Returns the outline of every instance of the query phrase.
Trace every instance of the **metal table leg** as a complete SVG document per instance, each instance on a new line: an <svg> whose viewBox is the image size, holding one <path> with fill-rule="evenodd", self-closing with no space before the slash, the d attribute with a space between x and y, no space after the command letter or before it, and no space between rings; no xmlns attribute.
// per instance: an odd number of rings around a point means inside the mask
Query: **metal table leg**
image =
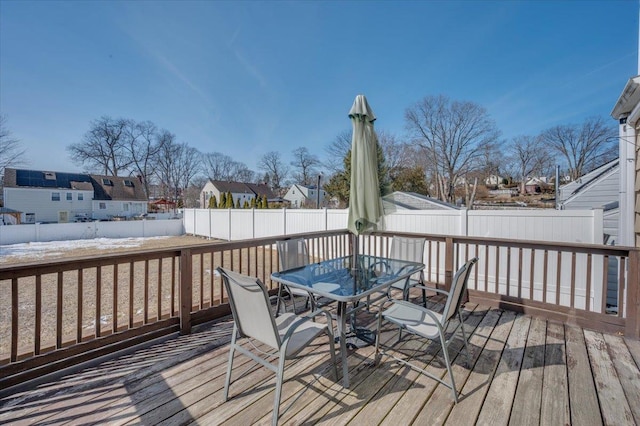
<svg viewBox="0 0 640 426"><path fill-rule="evenodd" d="M348 389L349 385L349 379L347 357L346 328L346 312L347 302L338 302L337 313L337 332L339 337L340 343L341 360L342 364L343 374L343 386Z"/></svg>

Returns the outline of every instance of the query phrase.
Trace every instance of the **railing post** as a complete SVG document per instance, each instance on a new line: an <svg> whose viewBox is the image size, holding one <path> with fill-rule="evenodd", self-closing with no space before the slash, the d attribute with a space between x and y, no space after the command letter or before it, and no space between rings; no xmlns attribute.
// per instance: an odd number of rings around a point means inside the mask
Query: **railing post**
<svg viewBox="0 0 640 426"><path fill-rule="evenodd" d="M191 319L192 297L192 266L191 261L192 257L191 253L191 249L182 249L180 255L180 330L181 334L190 334L191 330Z"/></svg>
<svg viewBox="0 0 640 426"><path fill-rule="evenodd" d="M640 339L640 250L636 249L629 251L629 259L627 283L626 324L625 335L636 339Z"/></svg>
<svg viewBox="0 0 640 426"><path fill-rule="evenodd" d="M454 261L454 247L453 240L450 236L445 239L445 289L448 291L451 287L453 275Z"/></svg>

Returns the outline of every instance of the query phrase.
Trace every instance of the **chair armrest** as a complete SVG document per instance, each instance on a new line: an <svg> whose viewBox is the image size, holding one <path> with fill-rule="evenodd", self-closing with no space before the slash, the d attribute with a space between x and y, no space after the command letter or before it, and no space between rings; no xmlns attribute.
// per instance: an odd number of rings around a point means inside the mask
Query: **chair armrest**
<svg viewBox="0 0 640 426"><path fill-rule="evenodd" d="M420 305L415 304L407 301L394 299L390 301L395 304L398 304L406 306L412 309L418 310L424 313L432 319L436 324L441 331L442 329L442 325L440 321L436 316L433 311Z"/></svg>
<svg viewBox="0 0 640 426"><path fill-rule="evenodd" d="M449 295L449 292L444 290L443 290L433 287L422 285L414 285L413 288L416 288L425 290L435 292L440 294Z"/></svg>
<svg viewBox="0 0 640 426"><path fill-rule="evenodd" d="M330 314L327 310L323 309L319 309L304 316L300 317L290 326L285 334L282 338L282 342L287 341L300 325L311 320L315 317L319 315L324 314L327 318L327 324L332 334L333 332L333 322L332 318Z"/></svg>

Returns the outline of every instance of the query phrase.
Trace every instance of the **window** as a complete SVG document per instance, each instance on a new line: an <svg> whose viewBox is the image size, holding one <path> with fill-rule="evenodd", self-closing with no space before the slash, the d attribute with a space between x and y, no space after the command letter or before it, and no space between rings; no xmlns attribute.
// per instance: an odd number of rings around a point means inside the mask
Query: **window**
<svg viewBox="0 0 640 426"><path fill-rule="evenodd" d="M124 180L124 185L128 187L134 187L134 185L132 181L130 180Z"/></svg>
<svg viewBox="0 0 640 426"><path fill-rule="evenodd" d="M72 199L72 193L68 193L70 192L66 193L66 200L71 201L72 201L73 197Z"/></svg>
<svg viewBox="0 0 640 426"><path fill-rule="evenodd" d="M104 210L102 209L106 209L106 203L104 202L100 202L99 205L99 209Z"/></svg>
<svg viewBox="0 0 640 426"><path fill-rule="evenodd" d="M113 186L113 182L110 179L104 178L102 180L103 185L109 186Z"/></svg>
<svg viewBox="0 0 640 426"><path fill-rule="evenodd" d="M60 193L58 192L52 192L51 196L51 200L54 201L60 201Z"/></svg>
<svg viewBox="0 0 640 426"><path fill-rule="evenodd" d="M85 194L79 193L78 194L78 198L77 196L78 201L82 201L84 199L83 195Z"/></svg>
<svg viewBox="0 0 640 426"><path fill-rule="evenodd" d="M56 180L56 174L53 172L44 172L44 179L47 180Z"/></svg>

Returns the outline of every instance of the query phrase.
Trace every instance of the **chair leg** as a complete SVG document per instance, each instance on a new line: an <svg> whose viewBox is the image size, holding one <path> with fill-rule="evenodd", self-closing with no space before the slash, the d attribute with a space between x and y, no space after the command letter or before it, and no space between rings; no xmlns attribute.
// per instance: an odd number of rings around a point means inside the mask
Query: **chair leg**
<svg viewBox="0 0 640 426"><path fill-rule="evenodd" d="M460 323L460 327L462 331L463 339L465 350L467 363L467 367L470 368L471 366L471 358L467 340L466 333L464 329L464 324L462 320L462 317L460 312L458 312L459 319Z"/></svg>
<svg viewBox="0 0 640 426"><path fill-rule="evenodd" d="M381 330L382 318L382 314L380 313L378 314L377 325L377 330L375 340L374 364L375 365L379 364L380 358L379 350L380 338Z"/></svg>
<svg viewBox="0 0 640 426"><path fill-rule="evenodd" d="M335 377L336 377L336 381L338 380L337 361L336 361L334 337L332 330L330 330L328 326L327 329L327 333L329 338L329 342L331 359L332 364Z"/></svg>
<svg viewBox="0 0 640 426"><path fill-rule="evenodd" d="M422 291L423 303L423 307L427 308L426 307L426 291L423 287Z"/></svg>
<svg viewBox="0 0 640 426"><path fill-rule="evenodd" d="M234 324L232 339L230 346L229 357L225 382L224 393L223 397L224 401L228 400L229 389L231 380L232 369L235 349L236 345L237 333L236 325Z"/></svg>
<svg viewBox="0 0 640 426"><path fill-rule="evenodd" d="M276 375L276 384L274 402L274 406L272 418L272 426L277 426L279 415L279 408L280 404L282 387L284 373L285 355L281 350L278 365L278 369Z"/></svg>
<svg viewBox="0 0 640 426"><path fill-rule="evenodd" d="M440 331L440 338L444 355L446 365L450 380L453 397L456 404L458 403L458 397L455 385L455 382L449 356L448 346L443 331Z"/></svg>
<svg viewBox="0 0 640 426"><path fill-rule="evenodd" d="M297 312L295 300L295 296L290 292L289 293L292 303L293 309L293 313L296 314Z"/></svg>

